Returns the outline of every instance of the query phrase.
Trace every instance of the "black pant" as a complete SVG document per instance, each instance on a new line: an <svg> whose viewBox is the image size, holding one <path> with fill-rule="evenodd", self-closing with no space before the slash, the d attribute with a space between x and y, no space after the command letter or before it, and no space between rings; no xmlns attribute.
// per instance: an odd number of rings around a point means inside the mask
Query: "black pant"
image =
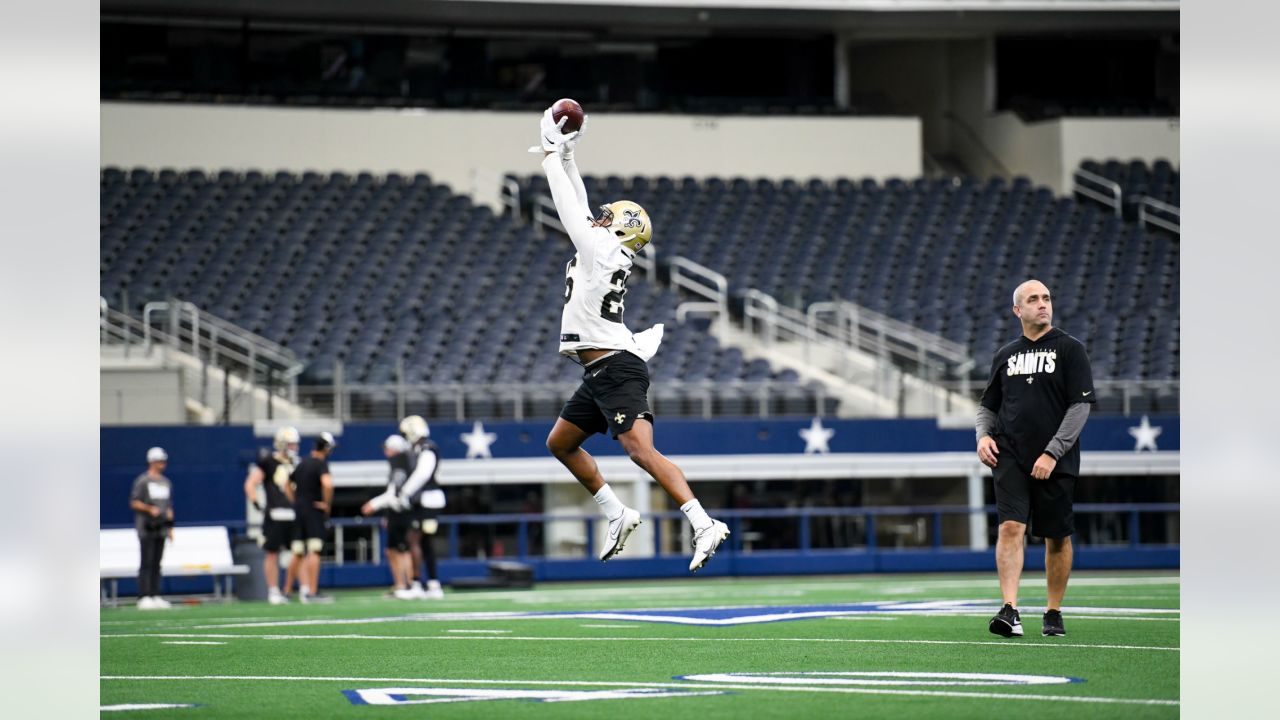
<svg viewBox="0 0 1280 720"><path fill-rule="evenodd" d="M138 578L139 588L139 597L148 597L160 595L161 577L160 569L166 536L162 534L144 534L139 536L141 555L141 561Z"/></svg>

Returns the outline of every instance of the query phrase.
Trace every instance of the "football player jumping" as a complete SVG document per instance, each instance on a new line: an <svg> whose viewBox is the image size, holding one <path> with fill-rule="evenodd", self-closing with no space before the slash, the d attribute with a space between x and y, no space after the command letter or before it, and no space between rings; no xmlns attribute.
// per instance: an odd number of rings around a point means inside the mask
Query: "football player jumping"
<svg viewBox="0 0 1280 720"><path fill-rule="evenodd" d="M560 220L577 252L567 265L559 352L579 362L584 368L582 383L564 406L547 440L548 449L592 495L608 521L608 536L598 557L605 562L619 552L642 519L638 511L624 505L605 481L593 457L580 447L592 434L610 432L634 462L655 479L680 506L694 528L694 553L689 568L692 573L703 567L730 533L725 523L710 518L692 492L681 469L654 448L653 415L646 400L650 381L646 361L656 353L664 327L660 324L633 336L623 321L626 285L635 257L652 239L652 226L646 211L633 201L619 200L600 207L600 215L592 218L584 185L574 159L576 146L586 129L586 116L577 132L561 133L567 117L554 121L550 107L542 116L540 145L529 150L543 153L542 164Z"/></svg>

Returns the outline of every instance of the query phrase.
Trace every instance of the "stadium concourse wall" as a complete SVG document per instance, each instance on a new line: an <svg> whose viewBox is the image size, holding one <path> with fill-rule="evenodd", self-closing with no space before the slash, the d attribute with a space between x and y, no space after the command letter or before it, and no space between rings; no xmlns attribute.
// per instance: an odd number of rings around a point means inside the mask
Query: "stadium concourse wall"
<svg viewBox="0 0 1280 720"><path fill-rule="evenodd" d="M808 452L813 421L757 419L707 421L671 419L659 423L662 450L684 466L695 489L701 480L970 477L969 503L983 538L978 545L899 549L864 546L847 550L808 549L721 553L704 574L731 575L963 571L990 570L993 566L992 550L986 546L985 488L991 477L973 458L971 428L949 427L931 419L821 420L826 452ZM247 526L246 506L241 487L248 466L269 440L250 426L117 426L101 428L101 526L131 527L127 497L132 479L143 470L145 449L158 444L168 450L177 519L181 525L225 525L240 535ZM441 480L445 487L499 483L530 483L570 490L574 481L546 453L543 443L550 421L485 423L480 431L490 457L472 458L477 430L474 423L432 424L432 436L442 449ZM1082 437L1084 475L1177 475L1180 441L1178 416L1152 416L1140 424L1157 429L1159 450L1138 452L1133 432L1140 423L1124 417L1092 417ZM523 557L517 550L506 557L530 563L538 580L559 580L685 576L687 557L658 550L660 539L648 535L632 539L637 553L602 566L579 551L575 557ZM379 461L380 441L396 429L390 422L338 425L340 447L331 462L336 486L367 489L371 497L385 478L385 461ZM1177 545L1144 545L1133 542L1126 546L1078 547L1078 568L1177 568L1180 554ZM616 443L598 435L586 445L624 495L635 485L654 487L632 468ZM387 585L389 576L385 564L325 564L321 582L332 587ZM486 574L484 560L448 556L441 563L441 580ZM208 579L168 579L167 592L203 592L210 588ZM441 544L456 548L458 519L444 516ZM1038 553L1028 553L1028 568L1042 568ZM585 501L575 513L588 516L593 508ZM664 512L656 503L641 512ZM513 525L521 520L512 515L501 522ZM658 524L648 522L641 529L648 533ZM120 588L127 595L133 588L127 581ZM708 507L715 510L720 501L708 499ZM1176 506L1154 511L1176 512Z"/></svg>
<svg viewBox="0 0 1280 720"><path fill-rule="evenodd" d="M103 166L220 170L410 173L423 172L482 203L497 206L502 175L537 173L540 157L526 151L538 141L538 113L452 110L327 109L105 102L101 104L101 162ZM795 178L914 178L922 174L921 121L914 117L768 117L590 113L587 139L579 153L584 169L594 175Z"/></svg>

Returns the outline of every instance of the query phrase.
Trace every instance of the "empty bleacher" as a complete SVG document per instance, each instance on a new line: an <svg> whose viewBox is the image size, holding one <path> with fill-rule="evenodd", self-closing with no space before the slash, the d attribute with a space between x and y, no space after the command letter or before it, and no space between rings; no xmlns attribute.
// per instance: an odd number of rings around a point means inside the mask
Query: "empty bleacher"
<svg viewBox="0 0 1280 720"><path fill-rule="evenodd" d="M604 201L627 196L649 209L663 257L683 255L727 275L733 293L754 287L796 307L840 297L966 345L978 362L974 377L986 375L985 360L1018 333L1009 295L1019 280L1035 276L1045 281L1056 296L1055 323L1087 343L1097 379L1161 380L1178 378L1179 332L1179 256L1177 243L1166 236L1148 233L1095 205L1058 197L1025 179L980 181L963 178L885 182L841 180L835 183L734 179L618 178L585 178L589 194ZM524 178L524 197L546 194L544 178Z"/></svg>
<svg viewBox="0 0 1280 720"><path fill-rule="evenodd" d="M107 167L101 177L101 294L136 315L145 302L177 297L290 348L308 363L303 384L324 385L334 381L335 361L340 361L345 383L389 387L401 367L405 384L532 385L577 382L581 368L556 354L565 263L573 251L562 236L541 236L517 219L498 215L420 174L411 177L304 173L128 171ZM820 388L800 385L796 372L745 359L740 349L723 347L698 324L675 324L676 295L649 282L637 271L628 286L627 319L633 331L663 321L668 329L664 346L652 363L659 408L671 414L745 414L760 383L779 384L768 409L774 414L811 414L823 404ZM373 388L350 400L365 417L392 416L396 406L390 390ZM465 414L470 417L510 416L513 408L496 394L470 392ZM528 398L523 414L554 414L564 398L562 391L542 389ZM454 405L436 394L427 404L426 414L452 416ZM713 381L709 393L678 387L675 382Z"/></svg>

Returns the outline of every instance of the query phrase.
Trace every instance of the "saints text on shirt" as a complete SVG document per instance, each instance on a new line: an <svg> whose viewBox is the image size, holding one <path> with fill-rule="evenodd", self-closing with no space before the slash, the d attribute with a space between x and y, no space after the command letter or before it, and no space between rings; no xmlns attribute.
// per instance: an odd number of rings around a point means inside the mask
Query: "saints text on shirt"
<svg viewBox="0 0 1280 720"><path fill-rule="evenodd" d="M1040 372L1053 373L1056 367L1057 350L1045 350L1043 351L1025 351L1009 357L1007 361L1007 376L1034 374Z"/></svg>

